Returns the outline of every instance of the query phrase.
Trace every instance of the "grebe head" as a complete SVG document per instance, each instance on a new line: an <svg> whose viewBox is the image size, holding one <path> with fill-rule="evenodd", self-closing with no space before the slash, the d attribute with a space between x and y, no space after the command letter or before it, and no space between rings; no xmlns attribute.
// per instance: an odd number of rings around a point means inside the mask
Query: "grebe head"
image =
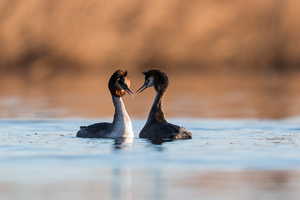
<svg viewBox="0 0 300 200"><path fill-rule="evenodd" d="M166 74L160 70L156 69L152 69L146 72L143 72L143 73L145 76L145 81L143 85L140 89L137 90L137 93L140 93L146 89L146 88L154 86L155 90L158 91L165 91L167 88L169 83L168 78Z"/></svg>
<svg viewBox="0 0 300 200"><path fill-rule="evenodd" d="M134 95L129 88L130 86L130 80L128 76L127 75L127 71L123 72L122 70L117 70L111 77L108 84L108 87L110 91L113 96L120 97L124 96L126 92L132 97L134 97Z"/></svg>

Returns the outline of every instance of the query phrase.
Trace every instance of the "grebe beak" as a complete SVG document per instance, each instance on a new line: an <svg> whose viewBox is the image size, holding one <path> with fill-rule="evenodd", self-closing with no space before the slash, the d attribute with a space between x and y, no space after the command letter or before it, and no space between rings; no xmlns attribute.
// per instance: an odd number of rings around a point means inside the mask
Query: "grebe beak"
<svg viewBox="0 0 300 200"><path fill-rule="evenodd" d="M145 82L142 87L137 90L136 93L140 94L141 92L145 90L148 86L148 84L149 83Z"/></svg>
<svg viewBox="0 0 300 200"><path fill-rule="evenodd" d="M121 85L122 88L133 98L134 98L134 94L132 92L128 87L127 85Z"/></svg>

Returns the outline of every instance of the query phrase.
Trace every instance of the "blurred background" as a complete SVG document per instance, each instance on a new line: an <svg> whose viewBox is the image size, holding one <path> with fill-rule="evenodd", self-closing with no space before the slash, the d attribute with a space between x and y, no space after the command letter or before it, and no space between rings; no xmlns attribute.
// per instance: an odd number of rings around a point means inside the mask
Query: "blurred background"
<svg viewBox="0 0 300 200"><path fill-rule="evenodd" d="M0 0L0 199L16 200L21 199L129 199L179 199L183 196L189 199L265 199L300 199L300 128L300 0L150 0L133 0ZM117 140L74 138L79 126L112 119L114 108L108 88L108 80L117 69L127 70L131 81L131 89L134 93L145 82L142 72L156 67L167 73L170 82L164 102L165 113L170 122L184 126L193 133L193 140L166 142L162 145L152 145L150 141L137 138L145 122L155 95L153 87L132 98L128 94L123 98L128 112L132 120L135 139L123 143Z"/></svg>
<svg viewBox="0 0 300 200"><path fill-rule="evenodd" d="M1 0L0 5L0 80L1 87L0 98L0 118L112 117L114 111L107 85L108 80L114 71L118 69L128 70L132 85L131 90L135 91L143 84L144 78L141 72L153 68L159 68L168 74L170 83L164 106L167 117L242 118L281 118L300 115L300 36L300 2L296 0L250 1L190 0L183 3L177 0L155 1L141 1L135 0L127 1L79 0L53 0L49 1L35 0L28 1L14 0ZM149 89L132 99L128 95L124 99L128 112L134 118L146 118L155 94L153 89Z"/></svg>

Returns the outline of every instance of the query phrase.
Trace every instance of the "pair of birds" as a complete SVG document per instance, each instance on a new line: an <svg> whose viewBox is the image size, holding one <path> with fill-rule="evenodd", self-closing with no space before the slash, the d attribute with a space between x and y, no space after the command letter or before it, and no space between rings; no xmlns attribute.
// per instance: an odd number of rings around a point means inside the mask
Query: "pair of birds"
<svg viewBox="0 0 300 200"><path fill-rule="evenodd" d="M156 91L156 95L145 125L138 136L141 138L148 138L152 140L177 139L192 139L192 134L184 128L167 122L163 109L163 100L169 83L167 75L163 72L157 69L152 69L146 72L142 72L145 76L145 81L141 88L136 91L140 93L149 87L153 86ZM98 123L87 126L81 126L79 131L77 133L77 137L88 138L115 138L124 137L122 138L134 137L131 120L125 108L122 98L126 92L131 96L134 96L130 89L130 80L127 75L127 71L117 70L111 77L108 84L108 87L110 91L115 108L114 118L112 123L102 122L104 123Z"/></svg>

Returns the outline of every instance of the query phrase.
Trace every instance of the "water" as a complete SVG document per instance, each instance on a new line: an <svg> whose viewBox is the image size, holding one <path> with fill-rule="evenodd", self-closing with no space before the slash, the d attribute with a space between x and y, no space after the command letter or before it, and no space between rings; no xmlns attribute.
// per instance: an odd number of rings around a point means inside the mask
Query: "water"
<svg viewBox="0 0 300 200"><path fill-rule="evenodd" d="M130 141L116 141L112 139L84 139L74 137L80 125L87 125L101 121L111 121L114 110L107 86L110 73L74 76L60 76L38 81L27 77L3 76L0 80L2 87L0 97L0 200L65 199L79 200L84 199L134 200L147 199L222 199L299 199L300 169L299 140L300 118L290 116L300 116L299 74L265 74L239 75L228 74L210 75L206 73L196 74L176 74L169 73L170 83L164 102L164 110L169 121L183 126L193 133L193 140L166 142L161 145L156 145L147 140L138 138L138 134L145 122L155 94L154 89L149 89L133 99L127 95L123 99L133 123L135 138ZM136 91L145 80L140 72L130 72L132 91ZM107 117L110 119L98 119Z"/></svg>
<svg viewBox="0 0 300 200"><path fill-rule="evenodd" d="M78 127L107 119L65 119L54 120L26 120L16 119L0 120L0 199L74 199L183 199L299 199L300 173L300 118L286 118L281 120L235 119L226 119L170 118L169 121L184 126L193 133L193 140L166 142L161 145L156 145L145 139L139 139L138 134L144 124L144 120L132 119L135 138L124 142L111 139L84 139L75 137Z"/></svg>

